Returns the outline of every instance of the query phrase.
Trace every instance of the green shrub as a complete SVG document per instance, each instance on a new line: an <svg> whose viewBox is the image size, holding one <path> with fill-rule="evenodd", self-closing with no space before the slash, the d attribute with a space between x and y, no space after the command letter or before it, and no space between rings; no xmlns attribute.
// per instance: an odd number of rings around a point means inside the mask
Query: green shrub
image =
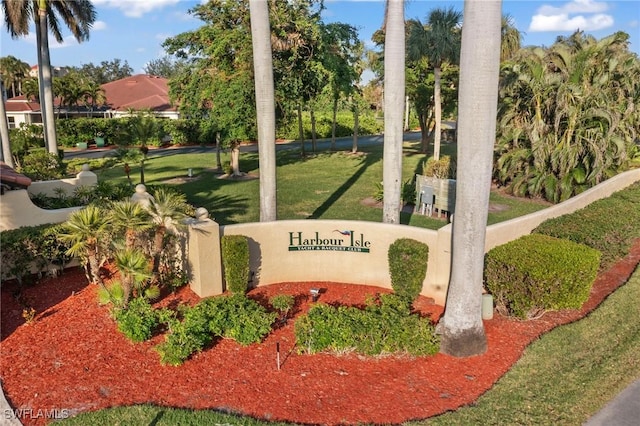
<svg viewBox="0 0 640 426"><path fill-rule="evenodd" d="M247 291L249 278L249 252L248 237L241 235L224 235L221 239L221 245L225 282L229 291L233 293L240 293L244 294Z"/></svg>
<svg viewBox="0 0 640 426"><path fill-rule="evenodd" d="M586 207L571 214L547 220L537 227L533 232L569 240L589 246L602 252L601 269L607 268L617 260L627 255L635 239L640 238L640 183L636 183L625 189L617 192L607 198L596 201Z"/></svg>
<svg viewBox="0 0 640 426"><path fill-rule="evenodd" d="M343 306L332 306L321 303L314 305L305 316L300 317L295 324L296 341L301 351L311 353L326 351L339 352L354 351L361 354L370 355L407 353L417 356L435 354L439 348L439 343L430 320L411 313L405 301L393 294L387 294L368 300L365 309Z"/></svg>
<svg viewBox="0 0 640 426"><path fill-rule="evenodd" d="M214 297L202 301L192 308L186 310L183 321L171 321L170 326L171 332L166 336L166 341L157 347L163 363L173 365L179 365L194 353L200 351L217 337L231 338L244 345L260 342L271 330L271 326L276 318L276 314L267 312L265 308L240 293L235 295Z"/></svg>
<svg viewBox="0 0 640 426"><path fill-rule="evenodd" d="M0 244L2 253L0 267L1 276L3 280L14 278L21 284L31 273L32 269L39 274L52 268L63 268L71 259L66 255L69 245L64 243L57 238L59 225L46 224L35 226L22 227L17 229L2 231L0 235Z"/></svg>
<svg viewBox="0 0 640 426"><path fill-rule="evenodd" d="M584 245L543 235L533 234L494 248L487 253L485 264L485 278L488 291L493 294L497 307L502 313L523 318L530 318L545 310L566 309L578 309L588 299L591 287L596 277L600 260L600 252Z"/></svg>
<svg viewBox="0 0 640 426"><path fill-rule="evenodd" d="M140 342L145 341L152 337L154 331L158 326L158 316L151 304L144 297L138 297L129 301L128 305L126 309L116 309L115 316L119 331L123 333L128 339L134 342Z"/></svg>
<svg viewBox="0 0 640 426"><path fill-rule="evenodd" d="M49 153L42 149L40 149L25 155L20 166L16 168L18 172L22 173L35 181L51 180L63 178L65 175L65 166L57 155Z"/></svg>
<svg viewBox="0 0 640 426"><path fill-rule="evenodd" d="M389 246L388 257L389 268L391 279L392 287L397 295L408 303L412 303L420 293L426 274L428 258L428 246L421 242L411 239L403 238L397 240Z"/></svg>

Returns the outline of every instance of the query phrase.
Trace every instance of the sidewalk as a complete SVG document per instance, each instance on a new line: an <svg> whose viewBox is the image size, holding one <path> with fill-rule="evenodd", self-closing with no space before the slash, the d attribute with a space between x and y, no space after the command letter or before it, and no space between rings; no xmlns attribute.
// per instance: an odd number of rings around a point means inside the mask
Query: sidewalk
<svg viewBox="0 0 640 426"><path fill-rule="evenodd" d="M634 382L629 386L588 421L583 426L634 426L640 424L640 379Z"/></svg>

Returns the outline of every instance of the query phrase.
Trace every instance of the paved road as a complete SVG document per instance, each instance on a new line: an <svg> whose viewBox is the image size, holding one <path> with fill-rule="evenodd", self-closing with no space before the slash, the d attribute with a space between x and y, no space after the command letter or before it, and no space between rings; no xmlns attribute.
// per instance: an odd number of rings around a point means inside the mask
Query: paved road
<svg viewBox="0 0 640 426"><path fill-rule="evenodd" d="M211 145L203 146L188 146L150 149L147 157L153 157L173 155L178 151L180 153L204 153L215 152L215 147ZM78 158L98 158L115 155L113 150L109 148L92 149L83 150L65 151L65 159ZM376 135L372 136L360 136L358 139L358 148L381 144L383 141L383 135ZM354 138L350 137L336 138L336 148L340 150L351 149ZM299 141L276 143L276 151L300 149L301 145ZM319 151L329 150L331 139L318 139L315 148ZM404 141L420 141L420 131L417 132L408 132L404 133ZM254 152L258 151L257 144L241 145L240 152ZM310 140L305 140L305 149L307 153L312 152L312 144Z"/></svg>

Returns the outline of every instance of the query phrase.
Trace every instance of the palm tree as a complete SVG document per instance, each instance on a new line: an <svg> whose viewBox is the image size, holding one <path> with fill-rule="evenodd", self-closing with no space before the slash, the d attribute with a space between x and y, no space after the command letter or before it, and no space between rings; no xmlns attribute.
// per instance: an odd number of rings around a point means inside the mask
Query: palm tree
<svg viewBox="0 0 640 426"><path fill-rule="evenodd" d="M68 254L82 259L85 272L89 281L104 286L102 279L99 274L100 261L99 258L101 247L105 237L109 224L108 214L101 209L95 206L90 205L82 209L73 212L62 226L62 230L59 236L61 240L71 243Z"/></svg>
<svg viewBox="0 0 640 426"><path fill-rule="evenodd" d="M263 0L249 0L252 39L256 107L258 134L258 142L260 173L260 222L275 221L277 217L276 190L275 132L275 95L272 56L271 37L269 22L269 14L267 2Z"/></svg>
<svg viewBox="0 0 640 426"><path fill-rule="evenodd" d="M138 249L127 248L125 249L116 251L115 256L115 264L119 271L123 290L123 301L122 299L123 308L126 308L131 297L133 289L138 290L138 296L142 296L143 284L150 276L149 269L149 263L144 253Z"/></svg>
<svg viewBox="0 0 640 426"><path fill-rule="evenodd" d="M453 221L452 250L452 269L444 315L439 328L442 333L441 352L455 356L462 357L480 354L486 351L487 344L481 316L481 308L485 238L491 180L493 152L495 139L500 53L500 34L501 0L465 0L461 58L458 124L458 167L455 217Z"/></svg>
<svg viewBox="0 0 640 426"><path fill-rule="evenodd" d="M51 68L48 38L48 32L51 31L57 41L62 43L63 39L58 16L60 16L79 43L89 38L89 32L96 18L95 8L90 0L59 1L51 0L17 1L3 0L2 4L6 26L13 38L27 35L29 31L29 21L33 18L35 23L38 54L38 67L41 92L40 97L41 109L46 135L47 146L50 153L58 154L53 107L53 98Z"/></svg>
<svg viewBox="0 0 640 426"><path fill-rule="evenodd" d="M427 19L427 24L423 25L419 20L410 20L409 43L408 55L410 59L416 61L423 57L427 57L434 70L434 159L439 160L440 152L442 111L441 100L441 80L442 66L444 62L456 63L458 59L460 46L460 31L459 26L462 14L452 8L445 10L438 8L431 11Z"/></svg>
<svg viewBox="0 0 640 426"><path fill-rule="evenodd" d="M110 220L117 234L119 230L123 230L125 234L125 248L132 249L135 245L137 236L139 232L149 229L153 226L150 215L142 204L128 200L111 202L109 209Z"/></svg>
<svg viewBox="0 0 640 426"><path fill-rule="evenodd" d="M186 198L184 194L163 188L159 188L155 192L146 209L155 228L154 233L153 254L152 283L157 282L160 269L160 261L164 245L164 240L167 232L176 234L182 225L181 221L187 217L186 211L189 207Z"/></svg>
<svg viewBox="0 0 640 426"><path fill-rule="evenodd" d="M501 23L501 62L511 59L521 48L522 35L518 29L515 26L514 20L512 16L507 14L502 16Z"/></svg>
<svg viewBox="0 0 640 426"><path fill-rule="evenodd" d="M6 97L13 97L18 96L22 93L21 86L22 82L27 76L29 68L29 64L26 63L13 56L9 56L0 58L0 74L5 84L5 88L11 88L11 96Z"/></svg>
<svg viewBox="0 0 640 426"><path fill-rule="evenodd" d="M3 81L1 76L0 79L0 137L2 146L0 152L0 161L4 161L7 165L13 168L14 166L10 143L9 135L9 131L7 117L5 109L4 90Z"/></svg>
<svg viewBox="0 0 640 426"><path fill-rule="evenodd" d="M386 1L385 20L384 75L384 125L383 170L383 223L400 223L400 212L402 173L403 117L405 94L405 53L404 0L390 0Z"/></svg>

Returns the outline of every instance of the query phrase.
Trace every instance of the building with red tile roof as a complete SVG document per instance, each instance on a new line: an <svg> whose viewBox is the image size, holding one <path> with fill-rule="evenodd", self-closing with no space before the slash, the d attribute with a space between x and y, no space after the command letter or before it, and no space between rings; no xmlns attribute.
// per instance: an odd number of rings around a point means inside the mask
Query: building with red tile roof
<svg viewBox="0 0 640 426"><path fill-rule="evenodd" d="M143 74L139 74L101 85L105 93L106 102L104 106L90 110L84 107L74 107L71 111L60 107L58 98L54 100L56 116L74 117L85 117L90 116L108 118L128 116L137 111L151 111L156 117L174 119L180 118L177 107L170 102L168 80L161 77ZM32 102L23 95L6 100L5 105L10 128L19 127L21 123L29 124L42 122L39 102Z"/></svg>

